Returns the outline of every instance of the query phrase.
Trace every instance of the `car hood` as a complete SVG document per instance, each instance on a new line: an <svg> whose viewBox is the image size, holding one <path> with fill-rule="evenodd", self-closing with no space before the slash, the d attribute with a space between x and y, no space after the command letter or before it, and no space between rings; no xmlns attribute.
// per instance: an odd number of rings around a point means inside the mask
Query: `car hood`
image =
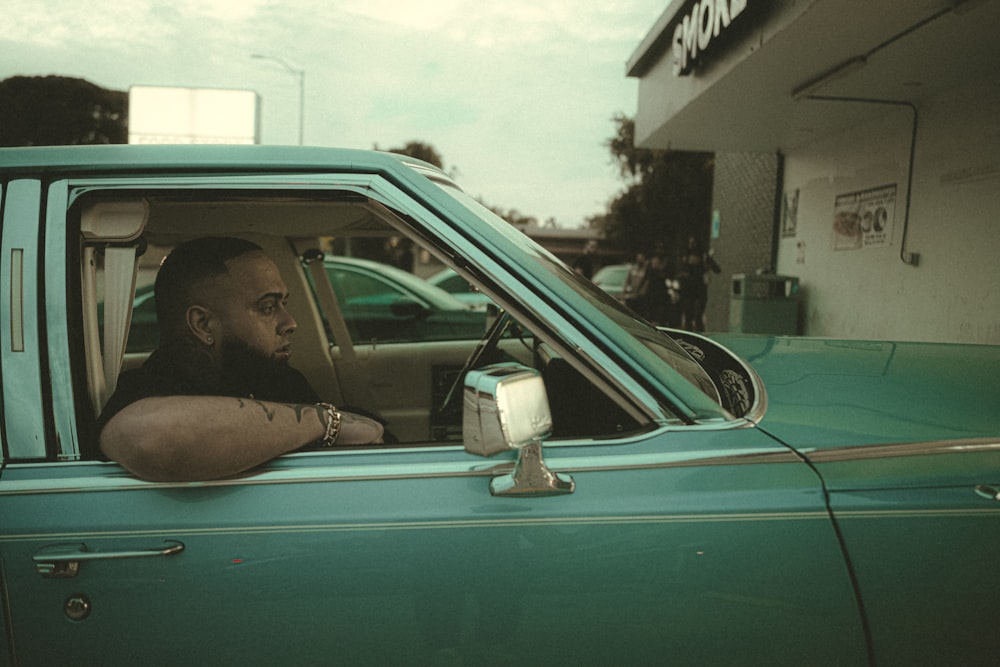
<svg viewBox="0 0 1000 667"><path fill-rule="evenodd" d="M713 337L752 365L762 378L767 393L768 407L759 427L804 454L819 449L867 445L975 438L1000 438L1000 346L841 340L720 334Z"/></svg>

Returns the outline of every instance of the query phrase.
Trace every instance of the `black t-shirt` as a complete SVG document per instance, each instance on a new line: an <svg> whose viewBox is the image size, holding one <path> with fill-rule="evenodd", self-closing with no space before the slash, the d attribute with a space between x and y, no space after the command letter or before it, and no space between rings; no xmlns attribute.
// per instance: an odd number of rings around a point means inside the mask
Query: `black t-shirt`
<svg viewBox="0 0 1000 667"><path fill-rule="evenodd" d="M248 373L238 378L224 378L219 375L210 359L195 344L180 341L160 347L152 353L142 367L121 374L115 392L106 404L98 421L98 432L116 414L127 406L144 398L163 396L231 396L283 403L306 404L318 403L320 399L306 379L300 372L290 367L270 370L266 373Z"/></svg>

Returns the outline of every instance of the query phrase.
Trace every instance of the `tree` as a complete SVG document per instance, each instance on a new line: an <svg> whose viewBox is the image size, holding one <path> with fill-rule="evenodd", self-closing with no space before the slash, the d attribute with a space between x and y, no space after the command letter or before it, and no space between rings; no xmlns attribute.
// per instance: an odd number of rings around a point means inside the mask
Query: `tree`
<svg viewBox="0 0 1000 667"><path fill-rule="evenodd" d="M492 212L512 225L521 229L538 224L537 218L533 216L525 215L516 209L511 209L505 210L499 207L491 205L479 198L479 202L485 206Z"/></svg>
<svg viewBox="0 0 1000 667"><path fill-rule="evenodd" d="M429 144L418 141L409 141L404 146L395 148L388 149L388 152L406 155L429 163L444 171L443 157ZM375 149L380 150L376 144Z"/></svg>
<svg viewBox="0 0 1000 667"><path fill-rule="evenodd" d="M434 165L440 169L444 170L444 161L441 155L429 144L418 141L409 141L404 146L390 149L387 152L405 155L419 159ZM516 227L523 228L537 223L537 217L523 214L516 209L505 209L491 205L480 199L480 203L487 207L494 213ZM457 169L453 167L448 170L449 175L454 179ZM554 227L554 221L550 219L547 224ZM376 145L375 150L382 150Z"/></svg>
<svg viewBox="0 0 1000 667"><path fill-rule="evenodd" d="M102 88L83 79L57 76L32 77L14 76L0 82L0 146L23 146L127 143L127 115L128 97L126 92Z"/></svg>
<svg viewBox="0 0 1000 667"><path fill-rule="evenodd" d="M618 243L631 255L642 250L649 255L650 249L661 249L672 255L691 234L706 246L710 219L714 157L713 153L636 148L634 140L634 120L619 114L613 119L617 127L616 135L607 141L607 145L625 183L625 189L610 202L606 212L589 220L590 225L603 229L606 238Z"/></svg>

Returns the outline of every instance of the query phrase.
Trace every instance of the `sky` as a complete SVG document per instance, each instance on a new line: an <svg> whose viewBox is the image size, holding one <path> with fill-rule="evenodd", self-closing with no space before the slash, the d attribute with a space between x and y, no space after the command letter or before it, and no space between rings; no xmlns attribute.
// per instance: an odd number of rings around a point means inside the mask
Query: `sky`
<svg viewBox="0 0 1000 667"><path fill-rule="evenodd" d="M80 77L105 88L124 90L139 85L256 90L261 100L261 143L292 144L298 143L299 78L273 59L305 72L304 136L306 145L391 149L415 140L432 145L462 188L490 205L574 229L601 212L624 186L605 144L615 132L614 115L635 116L639 82L625 76L626 63L666 7L669 0L608 0L600 3L574 0L182 0L4 0L5 29L0 34L0 77L54 75Z"/></svg>

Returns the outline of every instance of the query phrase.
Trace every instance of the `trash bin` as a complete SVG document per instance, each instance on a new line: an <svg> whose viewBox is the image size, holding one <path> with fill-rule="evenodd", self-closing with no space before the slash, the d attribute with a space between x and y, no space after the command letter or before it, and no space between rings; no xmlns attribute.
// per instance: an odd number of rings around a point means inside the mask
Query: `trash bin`
<svg viewBox="0 0 1000 667"><path fill-rule="evenodd" d="M798 335L799 307L799 287L798 278L789 276L733 274L732 279L732 287L729 320L729 331L736 333L752 333L790 335Z"/></svg>

